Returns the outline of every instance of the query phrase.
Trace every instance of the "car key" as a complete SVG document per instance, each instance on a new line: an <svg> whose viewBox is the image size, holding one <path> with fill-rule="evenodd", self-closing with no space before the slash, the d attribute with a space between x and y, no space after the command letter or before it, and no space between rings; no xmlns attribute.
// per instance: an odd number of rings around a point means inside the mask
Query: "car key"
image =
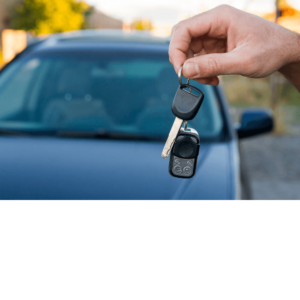
<svg viewBox="0 0 300 300"><path fill-rule="evenodd" d="M172 112L176 117L163 150L162 155L164 159L168 158L170 152L174 144L179 131L184 121L188 121L193 119L197 114L200 108L204 98L204 94L197 88L193 86L189 85L189 79L187 84L183 84L181 80L182 66L178 73L179 81L180 85L177 91L172 104ZM192 93L192 90L196 91L200 95L198 96ZM189 92L183 89L185 88L189 88Z"/></svg>
<svg viewBox="0 0 300 300"><path fill-rule="evenodd" d="M169 172L172 176L182 178L191 178L196 174L197 161L200 148L200 139L198 134L196 130L189 128L183 129L181 128L176 139L173 147L171 152L169 166Z"/></svg>

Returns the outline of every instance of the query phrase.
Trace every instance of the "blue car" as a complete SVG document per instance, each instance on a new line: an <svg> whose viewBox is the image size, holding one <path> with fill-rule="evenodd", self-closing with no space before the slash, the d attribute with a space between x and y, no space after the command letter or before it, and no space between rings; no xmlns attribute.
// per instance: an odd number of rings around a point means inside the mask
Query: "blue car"
<svg viewBox="0 0 300 300"><path fill-rule="evenodd" d="M162 159L161 152L174 120L171 105L178 86L178 78L168 58L168 40L153 37L146 34L129 34L107 31L82 31L69 34L55 35L31 45L3 69L0 74L0 195L1 199L237 199L251 197L247 175L239 148L239 139L270 131L273 126L272 116L268 111L260 110L244 111L240 124L234 127L228 113L227 101L221 87L206 86L195 82L191 83L204 92L205 98L198 115L188 125L199 132L201 143L196 175L191 179L181 179L170 176L168 169L169 160Z"/></svg>

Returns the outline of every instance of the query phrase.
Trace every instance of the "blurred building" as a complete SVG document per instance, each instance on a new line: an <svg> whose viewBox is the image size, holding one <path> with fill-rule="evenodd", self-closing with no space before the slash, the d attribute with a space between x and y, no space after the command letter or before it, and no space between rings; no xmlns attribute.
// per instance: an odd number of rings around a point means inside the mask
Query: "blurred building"
<svg viewBox="0 0 300 300"><path fill-rule="evenodd" d="M136 20L131 23L123 23L123 31L129 32L130 31L142 30L152 32L150 33L154 36L161 37L166 37L171 35L173 24L152 24L152 22L147 19L139 19L141 20Z"/></svg>
<svg viewBox="0 0 300 300"><path fill-rule="evenodd" d="M123 27L123 22L117 19L111 17L105 14L94 7L92 7L91 12L86 16L86 20L87 28L90 29L122 29Z"/></svg>
<svg viewBox="0 0 300 300"><path fill-rule="evenodd" d="M5 29L2 33L2 59L3 63L7 63L11 61L17 54L24 50L27 46L27 35L25 31L20 30L16 30Z"/></svg>
<svg viewBox="0 0 300 300"><path fill-rule="evenodd" d="M153 35L160 37L166 37L171 35L172 29L174 25L175 24L154 24L152 30Z"/></svg>
<svg viewBox="0 0 300 300"><path fill-rule="evenodd" d="M0 36L1 36L4 29L8 29L10 28L11 16L15 6L23 1L21 0L0 0ZM0 42L1 44L1 40Z"/></svg>

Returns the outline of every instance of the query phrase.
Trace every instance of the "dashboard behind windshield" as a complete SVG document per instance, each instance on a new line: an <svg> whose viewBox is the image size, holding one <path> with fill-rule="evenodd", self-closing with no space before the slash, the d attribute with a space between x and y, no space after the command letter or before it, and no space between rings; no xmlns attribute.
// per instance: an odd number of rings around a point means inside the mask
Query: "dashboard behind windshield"
<svg viewBox="0 0 300 300"><path fill-rule="evenodd" d="M102 51L74 51L70 52L47 52L16 60L0 73L0 129L36 131L44 132L46 130L58 131L121 133L134 136L140 136L149 138L165 140L175 119L171 111L171 105L178 86L178 79L167 55L148 53L129 53ZM221 110L212 87L202 85L193 81L193 84L204 92L205 98L197 117L187 124L199 132L201 138L205 140L222 140L224 125Z"/></svg>

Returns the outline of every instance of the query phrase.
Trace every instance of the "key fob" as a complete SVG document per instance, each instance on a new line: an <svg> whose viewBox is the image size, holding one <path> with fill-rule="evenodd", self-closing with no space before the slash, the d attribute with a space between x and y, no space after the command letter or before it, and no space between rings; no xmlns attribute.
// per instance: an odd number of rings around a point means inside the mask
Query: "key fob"
<svg viewBox="0 0 300 300"><path fill-rule="evenodd" d="M180 178L191 178L195 175L196 171L197 163L200 147L200 139L198 134L196 130L189 128L185 129L180 129L180 130L173 146L170 157L169 168L169 172L172 176Z"/></svg>

